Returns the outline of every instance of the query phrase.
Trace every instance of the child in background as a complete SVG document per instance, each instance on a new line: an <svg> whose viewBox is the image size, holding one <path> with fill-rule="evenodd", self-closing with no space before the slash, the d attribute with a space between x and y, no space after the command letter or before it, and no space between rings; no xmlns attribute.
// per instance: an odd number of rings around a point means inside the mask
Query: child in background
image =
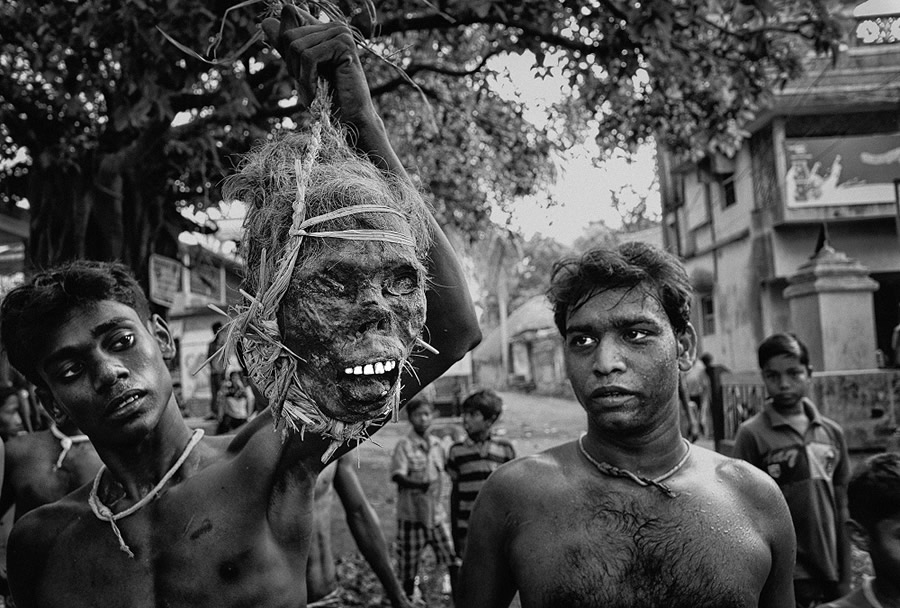
<svg viewBox="0 0 900 608"><path fill-rule="evenodd" d="M850 538L858 548L869 553L875 576L864 578L862 586L839 599L820 606L820 608L888 608L900 605L900 454L889 452L870 457L856 469L848 486L848 505L850 518L847 523Z"/></svg>
<svg viewBox="0 0 900 608"><path fill-rule="evenodd" d="M440 440L429 432L433 417L433 407L430 401L420 393L408 402L406 410L412 428L407 436L400 439L394 450L391 467L391 480L398 485L397 515L398 523L397 538L399 573L405 594L411 599L415 591L415 581L421 554L426 545L430 545L435 553L438 565L447 565L451 583L455 582L460 560L454 551L441 499L443 474L445 469L445 456Z"/></svg>
<svg viewBox="0 0 900 608"><path fill-rule="evenodd" d="M220 396L218 401L222 410L221 419L217 428L217 434L227 433L238 428L247 422L253 409L255 398L253 393L245 379L241 368L229 366L226 375L226 379L220 386Z"/></svg>
<svg viewBox="0 0 900 608"><path fill-rule="evenodd" d="M502 413L502 399L493 390L480 390L467 397L462 404L462 422L468 438L451 445L446 469L452 480L451 499L451 524L454 544L458 555L463 556L471 511L478 493L490 474L501 465L515 458L515 449L509 440L492 435L492 428Z"/></svg>
<svg viewBox="0 0 900 608"><path fill-rule="evenodd" d="M794 573L794 587L797 606L805 608L837 599L849 591L850 569L850 553L845 531L847 482L850 475L848 450L843 431L838 424L822 415L808 397L812 371L807 346L794 334L779 333L768 337L758 346L758 361L768 396L764 409L740 425L736 435L732 456L747 461L769 474L781 489L790 510L796 535L797 551Z"/></svg>

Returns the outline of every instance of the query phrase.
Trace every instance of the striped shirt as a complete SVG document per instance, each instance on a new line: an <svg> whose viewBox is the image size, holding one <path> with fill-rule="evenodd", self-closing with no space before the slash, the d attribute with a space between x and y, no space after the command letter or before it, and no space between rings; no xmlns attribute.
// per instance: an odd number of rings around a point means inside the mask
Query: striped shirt
<svg viewBox="0 0 900 608"><path fill-rule="evenodd" d="M484 442L475 443L469 438L453 444L449 451L446 469L452 480L451 503L451 521L455 538L465 536L472 508L478 493L491 473L501 465L516 458L515 449L509 440L490 436Z"/></svg>

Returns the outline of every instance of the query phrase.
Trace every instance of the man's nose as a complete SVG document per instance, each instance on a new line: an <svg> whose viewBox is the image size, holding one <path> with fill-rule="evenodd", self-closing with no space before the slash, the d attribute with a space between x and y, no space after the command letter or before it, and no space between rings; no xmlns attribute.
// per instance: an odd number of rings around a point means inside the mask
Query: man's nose
<svg viewBox="0 0 900 608"><path fill-rule="evenodd" d="M614 339L610 338L602 338L595 352L594 365L594 371L601 375L607 375L611 373L625 371L625 362L621 350Z"/></svg>
<svg viewBox="0 0 900 608"><path fill-rule="evenodd" d="M99 390L115 384L118 380L128 376L128 369L116 357L106 356L102 356L97 359L94 375L94 380L95 388Z"/></svg>

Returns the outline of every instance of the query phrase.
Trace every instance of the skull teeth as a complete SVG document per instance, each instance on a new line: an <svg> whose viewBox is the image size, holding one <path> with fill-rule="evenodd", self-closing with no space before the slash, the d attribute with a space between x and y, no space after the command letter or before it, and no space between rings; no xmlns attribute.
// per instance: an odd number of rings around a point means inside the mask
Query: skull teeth
<svg viewBox="0 0 900 608"><path fill-rule="evenodd" d="M380 361L352 367L347 367L344 371L345 375L352 375L356 376L363 375L380 375L394 370L397 366L397 362L393 360L389 360L385 361Z"/></svg>

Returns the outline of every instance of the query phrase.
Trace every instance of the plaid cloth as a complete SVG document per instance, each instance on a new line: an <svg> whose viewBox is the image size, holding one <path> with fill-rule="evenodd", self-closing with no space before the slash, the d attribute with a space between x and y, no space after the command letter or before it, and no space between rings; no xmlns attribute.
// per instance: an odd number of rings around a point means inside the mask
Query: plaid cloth
<svg viewBox="0 0 900 608"><path fill-rule="evenodd" d="M426 546L430 545L435 554L437 563L441 565L448 565L460 566L460 561L456 554L450 537L449 528L445 522L428 528L423 524L415 522L400 520L398 523L397 534L398 568L401 581L413 580L417 573L421 553Z"/></svg>

